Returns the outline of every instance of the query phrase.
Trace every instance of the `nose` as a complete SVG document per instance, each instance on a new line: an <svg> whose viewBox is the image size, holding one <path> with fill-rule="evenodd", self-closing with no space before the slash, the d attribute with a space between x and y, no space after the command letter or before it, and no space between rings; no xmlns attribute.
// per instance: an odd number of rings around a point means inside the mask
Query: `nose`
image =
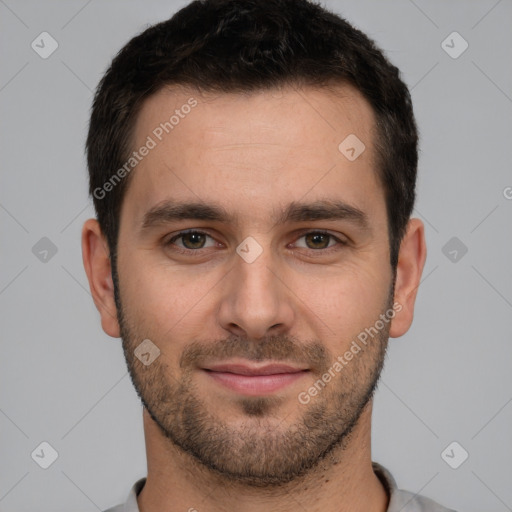
<svg viewBox="0 0 512 512"><path fill-rule="evenodd" d="M283 273L281 267L275 259L270 248L265 247L257 259L249 263L237 254L235 258L234 268L226 277L220 307L218 311L220 325L232 334L253 339L261 339L266 336L282 334L289 332L293 324L295 314L293 304L293 294L286 284L286 277Z"/></svg>

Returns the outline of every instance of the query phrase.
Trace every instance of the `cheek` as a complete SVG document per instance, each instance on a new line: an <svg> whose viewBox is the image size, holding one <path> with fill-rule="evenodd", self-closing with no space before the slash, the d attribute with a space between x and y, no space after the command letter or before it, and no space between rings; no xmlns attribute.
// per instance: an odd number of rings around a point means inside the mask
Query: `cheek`
<svg viewBox="0 0 512 512"><path fill-rule="evenodd" d="M306 279L302 276L296 283L296 290L301 290L296 294L304 300L304 314L311 318L313 313L316 318L324 340L332 340L332 350L339 352L339 343L350 343L351 339L367 327L373 325L386 304L388 293L389 278L378 266L365 268L355 265L346 267L337 274L333 274L322 278Z"/></svg>
<svg viewBox="0 0 512 512"><path fill-rule="evenodd" d="M142 254L137 257L125 258L122 273L120 269L120 279L122 283L123 305L140 332L151 339L160 340L163 346L171 341L175 344L182 340L190 339L198 336L198 332L204 323L205 308L207 304L206 297L219 278L211 272L200 273L178 267L172 267L166 264L152 262Z"/></svg>

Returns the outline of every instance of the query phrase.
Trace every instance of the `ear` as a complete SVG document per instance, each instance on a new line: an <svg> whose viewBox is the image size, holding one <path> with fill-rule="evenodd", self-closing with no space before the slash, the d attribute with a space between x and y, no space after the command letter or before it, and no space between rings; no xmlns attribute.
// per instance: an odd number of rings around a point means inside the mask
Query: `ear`
<svg viewBox="0 0 512 512"><path fill-rule="evenodd" d="M83 263L87 275L92 296L95 304L100 314L102 327L106 334L112 337L120 338L120 330L117 318L111 267L108 245L97 220L95 219L88 219L84 224L82 231L82 249Z"/></svg>
<svg viewBox="0 0 512 512"><path fill-rule="evenodd" d="M426 259L426 244L424 234L424 225L421 220L415 218L409 220L407 227L406 233L401 243L399 253L395 286L394 301L397 305L395 309L396 314L391 323L389 336L394 338L399 337L406 333L412 324L415 302L418 288Z"/></svg>

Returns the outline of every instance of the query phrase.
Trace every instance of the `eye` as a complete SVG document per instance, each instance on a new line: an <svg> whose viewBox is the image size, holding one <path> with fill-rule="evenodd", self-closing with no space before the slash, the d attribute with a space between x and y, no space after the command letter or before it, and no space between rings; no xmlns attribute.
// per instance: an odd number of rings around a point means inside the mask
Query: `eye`
<svg viewBox="0 0 512 512"><path fill-rule="evenodd" d="M213 240L211 236L204 232L195 230L191 230L189 231L184 231L179 233L168 240L164 245L173 245L177 247L180 252L195 251L199 249L208 248L205 246L206 238L210 238ZM181 239L181 244L175 244L176 241ZM214 244L208 247L211 247L215 246L215 242Z"/></svg>
<svg viewBox="0 0 512 512"><path fill-rule="evenodd" d="M333 235L327 232L321 231L311 231L301 235L297 240L304 239L305 241L305 245L299 246L297 247L309 249L315 251L330 249L335 246L340 244L342 245L346 245L346 243Z"/></svg>

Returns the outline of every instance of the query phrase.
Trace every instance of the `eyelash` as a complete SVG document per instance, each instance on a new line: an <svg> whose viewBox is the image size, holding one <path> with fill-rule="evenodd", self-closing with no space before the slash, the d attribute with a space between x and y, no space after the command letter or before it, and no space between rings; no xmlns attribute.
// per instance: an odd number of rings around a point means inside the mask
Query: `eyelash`
<svg viewBox="0 0 512 512"><path fill-rule="evenodd" d="M305 249L308 251L315 253L331 254L332 250L337 250L339 245L344 246L349 244L328 232L320 230L309 230L311 231L301 232L297 240L311 234L318 234L327 236L338 243L334 246L323 249ZM187 230L180 232L164 242L164 246L170 246L175 244L173 242L188 234L197 234L204 235L213 239L211 235L203 231L197 230ZM184 249L177 246L174 246L173 250L179 253L192 256L201 256L201 250L205 248L195 249Z"/></svg>

